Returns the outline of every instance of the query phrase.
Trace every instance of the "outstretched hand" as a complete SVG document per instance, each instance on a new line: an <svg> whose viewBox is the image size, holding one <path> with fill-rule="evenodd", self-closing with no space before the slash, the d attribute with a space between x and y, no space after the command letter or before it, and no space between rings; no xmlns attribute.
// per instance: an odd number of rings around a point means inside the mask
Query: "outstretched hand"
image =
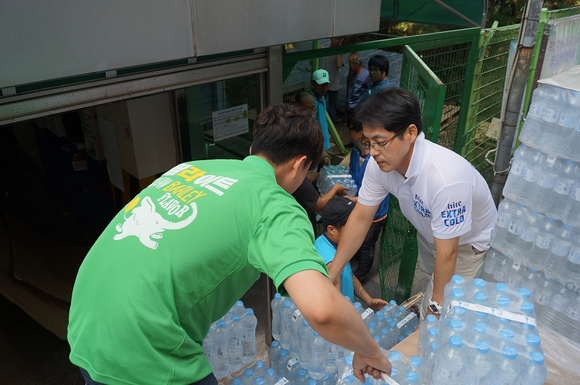
<svg viewBox="0 0 580 385"><path fill-rule="evenodd" d="M364 374L368 374L375 379L381 379L381 372L391 376L391 364L387 357L383 352L379 350L379 354L374 357L365 357L357 353L356 352L353 358L353 373L356 378L363 383L365 382Z"/></svg>

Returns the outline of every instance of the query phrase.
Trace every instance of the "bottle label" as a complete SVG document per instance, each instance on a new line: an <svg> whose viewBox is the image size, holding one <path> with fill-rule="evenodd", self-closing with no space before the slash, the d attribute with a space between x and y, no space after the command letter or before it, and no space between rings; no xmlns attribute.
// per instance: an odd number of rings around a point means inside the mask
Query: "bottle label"
<svg viewBox="0 0 580 385"><path fill-rule="evenodd" d="M369 316L374 313L372 308L367 308L361 315L362 319L364 320Z"/></svg>
<svg viewBox="0 0 580 385"><path fill-rule="evenodd" d="M513 162L511 168L510 173L517 176L523 176L525 172L525 167L524 165L519 163L520 162Z"/></svg>
<svg viewBox="0 0 580 385"><path fill-rule="evenodd" d="M488 377L480 377L476 375L468 374L466 374L463 383L465 385L480 385L487 384L488 379L486 378Z"/></svg>
<svg viewBox="0 0 580 385"><path fill-rule="evenodd" d="M450 384L457 384L463 375L463 370L453 371L454 370L449 370L443 367L439 366L435 375L438 379L440 379L443 383Z"/></svg>
<svg viewBox="0 0 580 385"><path fill-rule="evenodd" d="M287 365L287 369L289 372L292 371L293 367L298 365L298 360L296 358L292 358L288 361Z"/></svg>
<svg viewBox="0 0 580 385"><path fill-rule="evenodd" d="M580 310L577 308L573 306L568 306L566 310L566 315L573 320L577 320L576 321L580 320Z"/></svg>
<svg viewBox="0 0 580 385"><path fill-rule="evenodd" d="M569 242L555 241L552 246L551 250L553 254L560 257L564 257L568 254L570 245L571 243Z"/></svg>
<svg viewBox="0 0 580 385"><path fill-rule="evenodd" d="M543 106L545 106L537 101L536 102L532 101L532 102L529 109L528 114L533 117L539 119L543 116Z"/></svg>
<svg viewBox="0 0 580 385"><path fill-rule="evenodd" d="M462 307L473 311L485 313L497 316L496 317L508 319L512 321L528 324L536 327L536 319L534 318L497 308L493 308L479 304L476 304L462 301L452 300L447 307L447 311L450 312L452 308L457 307Z"/></svg>
<svg viewBox="0 0 580 385"><path fill-rule="evenodd" d="M516 221L512 221L509 226L507 231L514 235L520 235L522 230L520 225Z"/></svg>
<svg viewBox="0 0 580 385"><path fill-rule="evenodd" d="M531 168L527 168L524 174L524 180L528 181L526 182L534 183L537 181L539 174L540 173Z"/></svg>
<svg viewBox="0 0 580 385"><path fill-rule="evenodd" d="M289 379L288 381L285 377L283 377L274 384L276 385L284 385L289 383Z"/></svg>
<svg viewBox="0 0 580 385"><path fill-rule="evenodd" d="M559 118L558 123L559 126L570 129L575 127L577 122L577 119L576 119L574 114L571 114L565 111L562 111Z"/></svg>
<svg viewBox="0 0 580 385"><path fill-rule="evenodd" d="M547 235L538 234L535 244L538 248L545 250L547 250L551 248L554 237L546 236Z"/></svg>
<svg viewBox="0 0 580 385"><path fill-rule="evenodd" d="M499 215L497 221L498 226L501 228L505 228L507 227L509 222L508 220L509 219L502 215Z"/></svg>
<svg viewBox="0 0 580 385"><path fill-rule="evenodd" d="M572 199L576 201L580 201L580 186L575 186L572 190L571 195Z"/></svg>
<svg viewBox="0 0 580 385"><path fill-rule="evenodd" d="M292 318L293 322L297 322L297 321L301 316L302 315L300 310L298 309L297 308L293 314Z"/></svg>
<svg viewBox="0 0 580 385"><path fill-rule="evenodd" d="M570 192L570 188L573 182L567 179L557 179L553 189L556 193L563 195L568 195Z"/></svg>
<svg viewBox="0 0 580 385"><path fill-rule="evenodd" d="M543 120L550 123L554 123L557 122L558 118L558 110L552 106L546 106L544 107L543 116L542 115Z"/></svg>
<svg viewBox="0 0 580 385"><path fill-rule="evenodd" d="M534 237L536 234L536 232L532 231L531 231L528 229L524 228L522 232L521 239L525 242L532 242L534 241Z"/></svg>
<svg viewBox="0 0 580 385"><path fill-rule="evenodd" d="M547 305L549 302L551 298L551 296L549 295L542 295L544 294L540 291L536 291L534 294L533 298L534 302L535 302L540 305Z"/></svg>
<svg viewBox="0 0 580 385"><path fill-rule="evenodd" d="M398 323L397 324L397 328L400 329L412 319L417 316L416 315L416 314L412 312L411 312L402 320Z"/></svg>
<svg viewBox="0 0 580 385"><path fill-rule="evenodd" d="M541 174L538 180L538 185L543 188L552 189L554 186L556 181L556 177L554 175L548 174Z"/></svg>
<svg viewBox="0 0 580 385"><path fill-rule="evenodd" d="M580 264L580 248L576 247L572 247L568 255L568 259L571 263L576 264Z"/></svg>

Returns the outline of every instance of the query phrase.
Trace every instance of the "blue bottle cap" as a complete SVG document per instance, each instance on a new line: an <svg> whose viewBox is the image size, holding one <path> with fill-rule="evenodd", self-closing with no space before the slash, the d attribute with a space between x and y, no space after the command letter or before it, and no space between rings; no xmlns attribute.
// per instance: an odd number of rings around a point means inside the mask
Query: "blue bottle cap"
<svg viewBox="0 0 580 385"><path fill-rule="evenodd" d="M486 334L488 329L488 325L482 322L476 322L475 324L474 322L473 329L474 331L479 334Z"/></svg>
<svg viewBox="0 0 580 385"><path fill-rule="evenodd" d="M419 367L422 365L422 361L421 357L417 356L412 356L410 359L410 363L414 368L418 368Z"/></svg>
<svg viewBox="0 0 580 385"><path fill-rule="evenodd" d="M451 347L456 349L461 348L462 344L463 346L463 341L461 337L457 335L452 335L454 336L449 337L449 344Z"/></svg>
<svg viewBox="0 0 580 385"><path fill-rule="evenodd" d="M428 324L433 324L437 322L437 317L435 315L431 314L427 315L426 319L425 319Z"/></svg>
<svg viewBox="0 0 580 385"><path fill-rule="evenodd" d="M377 343L380 343L381 337L378 335L374 335L373 338Z"/></svg>
<svg viewBox="0 0 580 385"><path fill-rule="evenodd" d="M417 373L412 371L408 372L407 372L405 377L408 383L417 383L419 378Z"/></svg>
<svg viewBox="0 0 580 385"><path fill-rule="evenodd" d="M503 349L503 356L508 359L513 360L515 360L517 357L518 353L516 348L512 346L505 346Z"/></svg>
<svg viewBox="0 0 580 385"><path fill-rule="evenodd" d="M539 335L538 335L534 333L531 333L526 335L526 344L529 346L534 347L534 348L539 346L541 341Z"/></svg>
<svg viewBox="0 0 580 385"><path fill-rule="evenodd" d="M541 365L544 364L545 359L544 355L540 352L536 351L534 351L530 353L530 359L533 363L537 365Z"/></svg>
<svg viewBox="0 0 580 385"><path fill-rule="evenodd" d="M395 350L394 351L390 351L388 358L389 358L389 361L393 362L397 362L401 360L401 356L399 352Z"/></svg>
<svg viewBox="0 0 580 385"><path fill-rule="evenodd" d="M243 374L244 376L248 376L248 377L253 375L253 369L249 368L248 368L244 370Z"/></svg>
<svg viewBox="0 0 580 385"><path fill-rule="evenodd" d="M515 332L512 330L508 328L502 328L500 332L500 336L502 340L510 341L511 340L515 337Z"/></svg>
<svg viewBox="0 0 580 385"><path fill-rule="evenodd" d="M280 345L279 341L275 340L273 342L272 340L271 346L273 346L275 348L279 346L280 346Z"/></svg>
<svg viewBox="0 0 580 385"><path fill-rule="evenodd" d="M480 278L475 278L472 283L473 286L479 289L481 289L485 288L486 285L486 281Z"/></svg>
<svg viewBox="0 0 580 385"><path fill-rule="evenodd" d="M482 291L476 291L474 294L474 300L475 298L476 302L483 303L487 300L488 297L486 293Z"/></svg>
<svg viewBox="0 0 580 385"><path fill-rule="evenodd" d="M289 355L289 351L286 349L281 349L280 354L280 356L285 356Z"/></svg>
<svg viewBox="0 0 580 385"><path fill-rule="evenodd" d="M510 300L509 298L504 296L499 296L497 300L497 305L501 307L506 307L510 305Z"/></svg>
<svg viewBox="0 0 580 385"><path fill-rule="evenodd" d="M451 291L451 297L455 299L461 299L464 297L464 293L463 289L459 288L453 288Z"/></svg>
<svg viewBox="0 0 580 385"><path fill-rule="evenodd" d="M225 328L226 325L224 320L222 319L221 319L216 322L216 326L219 328Z"/></svg>
<svg viewBox="0 0 580 385"><path fill-rule="evenodd" d="M449 321L449 328L453 330L461 329L463 326L463 321L462 323L461 319L455 318L451 318Z"/></svg>
<svg viewBox="0 0 580 385"><path fill-rule="evenodd" d="M437 337L439 335L439 331L438 327L432 327L428 329L428 333L430 337Z"/></svg>
<svg viewBox="0 0 580 385"><path fill-rule="evenodd" d="M534 304L526 301L527 302L522 302L521 307L520 306L521 311L525 313L526 314L532 314L534 311Z"/></svg>
<svg viewBox="0 0 580 385"><path fill-rule="evenodd" d="M496 291L502 293L503 293L507 292L508 288L506 284L499 282L501 283L496 283L495 288Z"/></svg>
<svg viewBox="0 0 580 385"><path fill-rule="evenodd" d="M436 352L438 350L438 346L436 341L433 341L429 346L431 351L434 352Z"/></svg>
<svg viewBox="0 0 580 385"><path fill-rule="evenodd" d="M522 287L518 289L518 294L521 298L525 299L529 299L531 296L531 291L528 289L524 287Z"/></svg>
<svg viewBox="0 0 580 385"><path fill-rule="evenodd" d="M451 278L450 282L454 284L455 285L462 285L465 283L465 279L460 275L453 275Z"/></svg>
<svg viewBox="0 0 580 385"><path fill-rule="evenodd" d="M488 342L481 340L480 340L476 342L476 349L478 353L482 354L486 354L489 352L490 348L490 346Z"/></svg>
<svg viewBox="0 0 580 385"><path fill-rule="evenodd" d="M352 354L348 354L344 356L344 361L347 366L348 367L352 366L353 356Z"/></svg>

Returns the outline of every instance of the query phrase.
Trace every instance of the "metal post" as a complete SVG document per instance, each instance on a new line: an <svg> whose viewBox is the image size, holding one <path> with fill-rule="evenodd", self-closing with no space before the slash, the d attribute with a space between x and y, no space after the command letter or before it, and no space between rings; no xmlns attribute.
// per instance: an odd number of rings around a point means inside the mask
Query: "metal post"
<svg viewBox="0 0 580 385"><path fill-rule="evenodd" d="M494 177L492 178L491 189L492 196L497 207L498 206L508 173L514 139L517 129L518 119L528 75L531 55L535 40L543 4L543 0L528 0L524 12L518 40L518 46L514 63L510 75L508 85L508 96L496 156Z"/></svg>

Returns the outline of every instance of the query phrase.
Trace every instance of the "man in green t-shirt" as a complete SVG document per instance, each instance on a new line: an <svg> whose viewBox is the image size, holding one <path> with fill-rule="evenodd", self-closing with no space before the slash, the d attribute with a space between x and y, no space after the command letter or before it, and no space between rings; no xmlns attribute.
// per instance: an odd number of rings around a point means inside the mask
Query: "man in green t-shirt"
<svg viewBox="0 0 580 385"><path fill-rule="evenodd" d="M263 273L271 277L278 291L291 297L310 325L326 339L355 352L353 368L360 380L366 372L378 378L380 371L390 373L390 363L377 344L367 332L364 323L354 308L330 282L324 262L314 247L311 226L305 212L290 194L302 183L311 163L319 161L322 150L322 136L316 120L305 110L288 105L273 105L263 111L254 122L254 138L249 156L243 160L211 160L187 162L176 166L154 181L119 212L91 248L79 270L73 291L68 331L72 363L80 367L88 384L218 384L203 353L202 343L211 323L223 316Z"/></svg>

